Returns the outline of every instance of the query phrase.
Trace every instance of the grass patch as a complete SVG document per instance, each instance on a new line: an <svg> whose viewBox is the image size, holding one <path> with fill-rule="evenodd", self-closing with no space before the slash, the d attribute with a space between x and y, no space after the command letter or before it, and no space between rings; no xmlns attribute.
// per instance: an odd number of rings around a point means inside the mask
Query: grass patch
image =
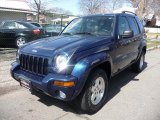
<svg viewBox="0 0 160 120"><path fill-rule="evenodd" d="M160 46L160 41L155 41L147 40L147 48L150 48Z"/></svg>
<svg viewBox="0 0 160 120"><path fill-rule="evenodd" d="M160 33L146 33L147 37L147 38L151 39L152 38L156 38L160 37Z"/></svg>

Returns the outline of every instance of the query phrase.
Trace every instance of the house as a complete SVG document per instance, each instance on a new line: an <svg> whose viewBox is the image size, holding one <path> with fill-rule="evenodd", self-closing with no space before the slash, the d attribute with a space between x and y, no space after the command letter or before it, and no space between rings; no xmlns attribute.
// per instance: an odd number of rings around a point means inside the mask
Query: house
<svg viewBox="0 0 160 120"><path fill-rule="evenodd" d="M31 9L26 2L26 0L0 0L0 21L5 20L15 20L26 21L28 13L29 14L33 14L33 11L32 13Z"/></svg>
<svg viewBox="0 0 160 120"><path fill-rule="evenodd" d="M71 16L67 15L69 16L65 16L65 18L61 17L51 20L54 24L60 24L63 23L61 24L66 25L71 21L76 18L78 17L76 16Z"/></svg>

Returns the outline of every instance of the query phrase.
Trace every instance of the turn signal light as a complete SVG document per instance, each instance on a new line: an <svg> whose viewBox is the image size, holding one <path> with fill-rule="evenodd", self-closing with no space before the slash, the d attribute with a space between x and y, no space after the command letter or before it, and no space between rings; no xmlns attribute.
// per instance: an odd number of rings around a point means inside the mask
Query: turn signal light
<svg viewBox="0 0 160 120"><path fill-rule="evenodd" d="M63 87L71 87L75 86L75 82L73 81L66 81L68 82L62 81L53 81L53 85Z"/></svg>

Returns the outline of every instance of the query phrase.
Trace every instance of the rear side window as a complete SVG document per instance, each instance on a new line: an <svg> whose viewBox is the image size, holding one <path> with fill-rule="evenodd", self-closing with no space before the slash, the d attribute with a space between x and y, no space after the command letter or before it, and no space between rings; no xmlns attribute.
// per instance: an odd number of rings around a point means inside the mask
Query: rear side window
<svg viewBox="0 0 160 120"><path fill-rule="evenodd" d="M144 27L142 21L139 21L141 20L137 17L135 17L140 29L141 34L143 31L144 33Z"/></svg>
<svg viewBox="0 0 160 120"><path fill-rule="evenodd" d="M17 23L18 28L21 29L26 29L27 27L20 23Z"/></svg>
<svg viewBox="0 0 160 120"><path fill-rule="evenodd" d="M119 34L123 34L125 30L126 31L129 31L130 30L128 22L126 18L127 17L121 17L120 15L119 20L119 25L118 26Z"/></svg>
<svg viewBox="0 0 160 120"><path fill-rule="evenodd" d="M20 29L30 28L34 28L37 27L29 23L21 22L17 22L18 26Z"/></svg>
<svg viewBox="0 0 160 120"><path fill-rule="evenodd" d="M136 21L134 17L128 17L129 22L131 30L133 30L134 34L134 35L138 35L140 32Z"/></svg>

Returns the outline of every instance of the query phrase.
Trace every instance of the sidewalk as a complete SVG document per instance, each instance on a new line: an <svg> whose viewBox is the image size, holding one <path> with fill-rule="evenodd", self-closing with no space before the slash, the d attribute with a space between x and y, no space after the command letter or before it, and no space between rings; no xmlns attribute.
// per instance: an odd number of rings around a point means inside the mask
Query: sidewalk
<svg viewBox="0 0 160 120"><path fill-rule="evenodd" d="M18 84L19 83L15 81L10 75L10 71L11 63L14 61L12 60L10 61L6 61L0 62L0 87L5 87L6 85L9 86L13 86Z"/></svg>

